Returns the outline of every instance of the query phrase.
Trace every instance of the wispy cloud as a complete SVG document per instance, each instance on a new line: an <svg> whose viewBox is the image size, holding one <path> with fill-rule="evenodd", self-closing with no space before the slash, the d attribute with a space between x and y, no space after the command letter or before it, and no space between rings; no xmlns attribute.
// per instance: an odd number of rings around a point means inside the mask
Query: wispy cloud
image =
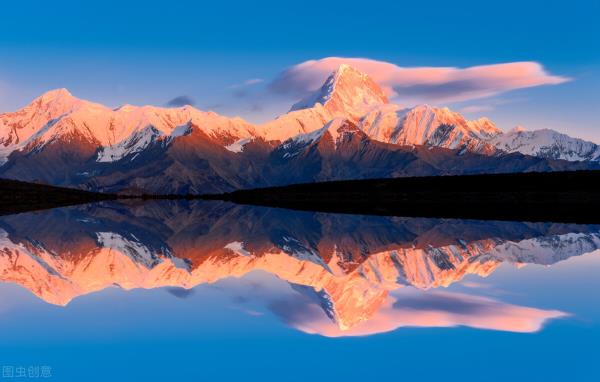
<svg viewBox="0 0 600 382"><path fill-rule="evenodd" d="M262 112L264 110L264 106L261 104L255 103L250 106L250 111L255 113Z"/></svg>
<svg viewBox="0 0 600 382"><path fill-rule="evenodd" d="M206 106L207 110L218 110L222 109L226 107L226 105L222 103L214 103Z"/></svg>
<svg viewBox="0 0 600 382"><path fill-rule="evenodd" d="M526 101L526 98L515 98L513 97L509 99L495 98L485 100L485 103L472 103L465 105L459 107L458 110L463 113L468 113L475 114L489 111L494 110L499 106L513 103Z"/></svg>
<svg viewBox="0 0 600 382"><path fill-rule="evenodd" d="M170 100L166 103L166 106L171 107L179 107L188 105L193 106L195 105L195 100L189 96L185 95L181 95L174 98Z"/></svg>
<svg viewBox="0 0 600 382"><path fill-rule="evenodd" d="M235 88L232 92L232 96L235 98L246 98L249 94L249 93L246 89L240 88Z"/></svg>
<svg viewBox="0 0 600 382"><path fill-rule="evenodd" d="M463 113L476 113L494 110L494 106L490 105L471 105L463 107L459 110L459 111Z"/></svg>
<svg viewBox="0 0 600 382"><path fill-rule="evenodd" d="M255 85L260 83L264 82L264 80L260 78L251 78L253 79L248 79L240 83L230 85L229 88L233 89L242 87Z"/></svg>
<svg viewBox="0 0 600 382"><path fill-rule="evenodd" d="M348 64L372 77L374 81L381 85L389 96L404 101L433 102L458 102L492 96L512 90L545 85L555 85L571 80L566 77L549 74L542 65L536 62L516 62L459 68L453 67L401 67L389 62L360 58L327 57L323 59L306 61L288 68L282 72L268 85L268 89L275 93L300 97L320 87L325 79L342 64Z"/></svg>
<svg viewBox="0 0 600 382"><path fill-rule="evenodd" d="M178 298L183 299L187 298L193 295L194 294L194 290L192 289L188 289L176 287L169 287L165 289L168 293Z"/></svg>

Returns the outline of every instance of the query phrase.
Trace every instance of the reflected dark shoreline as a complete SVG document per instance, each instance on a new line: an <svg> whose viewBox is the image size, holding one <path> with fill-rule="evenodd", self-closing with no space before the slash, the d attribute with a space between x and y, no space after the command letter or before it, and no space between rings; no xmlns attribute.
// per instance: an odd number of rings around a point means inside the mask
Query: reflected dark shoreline
<svg viewBox="0 0 600 382"><path fill-rule="evenodd" d="M33 211L56 208L73 205L96 202L106 200L114 200L119 197L116 195L91 192L70 188L58 187L42 184L32 183L6 179L0 179L0 216Z"/></svg>

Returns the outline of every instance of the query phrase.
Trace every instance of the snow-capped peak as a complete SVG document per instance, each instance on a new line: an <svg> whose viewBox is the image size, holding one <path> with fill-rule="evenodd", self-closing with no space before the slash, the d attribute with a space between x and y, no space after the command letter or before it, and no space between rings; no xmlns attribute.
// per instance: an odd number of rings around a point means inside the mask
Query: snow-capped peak
<svg viewBox="0 0 600 382"><path fill-rule="evenodd" d="M48 114L64 113L70 111L86 102L75 97L65 88L61 88L48 91L36 98L29 104L22 109L23 110L39 112L39 113L44 112ZM12 114L13 113L7 113L3 115Z"/></svg>
<svg viewBox="0 0 600 382"><path fill-rule="evenodd" d="M356 120L366 113L370 107L376 105L387 104L389 101L383 90L369 76L346 64L342 64L338 69L329 76L321 88L299 102L293 105L290 111L305 109L314 107L315 105L320 104L335 117L349 117Z"/></svg>
<svg viewBox="0 0 600 382"><path fill-rule="evenodd" d="M104 107L74 97L68 90L62 88L49 91L33 100L30 104L15 112L0 114L0 163L2 163L11 152L22 147L31 139L40 134L61 117L80 109L85 106L98 107Z"/></svg>
<svg viewBox="0 0 600 382"><path fill-rule="evenodd" d="M80 99L74 96L65 88L59 88L46 92L34 100L22 110L39 115L45 116L47 120L53 119L74 111L83 107L94 107L103 109L107 109L102 105Z"/></svg>
<svg viewBox="0 0 600 382"><path fill-rule="evenodd" d="M71 93L65 88L57 88L59 89L55 89L48 91L39 97L37 99L41 101L42 102L49 102L60 99L73 99L76 97L73 97Z"/></svg>

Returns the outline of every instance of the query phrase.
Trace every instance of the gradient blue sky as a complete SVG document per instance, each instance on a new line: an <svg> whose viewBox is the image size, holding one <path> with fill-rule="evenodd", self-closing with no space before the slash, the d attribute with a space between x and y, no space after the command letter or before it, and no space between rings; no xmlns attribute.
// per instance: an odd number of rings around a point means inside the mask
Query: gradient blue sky
<svg viewBox="0 0 600 382"><path fill-rule="evenodd" d="M519 124L531 129L546 127L600 142L600 22L600 1L524 1L488 3L477 1L387 1L383 2L323 1L247 1L195 2L109 1L95 2L63 1L3 1L0 26L0 111L13 111L51 88L66 87L76 96L116 107L124 103L164 105L174 97L189 96L199 109L210 109L228 115L240 115L252 121L263 121L285 111L295 99L268 92L268 85L283 70L304 61L332 56L369 58L393 63L403 67L439 66L462 67L520 61L539 62L549 74L571 78L570 82L515 90L485 98L444 104L456 110L480 110L466 113L467 117L489 116L502 128L507 129ZM239 85L250 79L263 79L259 84Z"/></svg>

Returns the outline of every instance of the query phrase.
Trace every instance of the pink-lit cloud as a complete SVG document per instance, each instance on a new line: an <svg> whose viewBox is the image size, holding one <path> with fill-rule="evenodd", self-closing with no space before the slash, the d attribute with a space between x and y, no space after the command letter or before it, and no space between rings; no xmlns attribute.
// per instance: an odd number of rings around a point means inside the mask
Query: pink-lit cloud
<svg viewBox="0 0 600 382"><path fill-rule="evenodd" d="M474 296L462 293L430 291L414 291L407 294L391 295L375 314L363 322L349 328L344 329L322 312L319 306L307 304L292 311L286 311L285 322L304 332L330 337L353 336L362 336L388 332L403 327L447 327L464 326L481 329L526 333L539 331L547 320L564 317L569 314L556 310L547 310L510 304L486 297Z"/></svg>
<svg viewBox="0 0 600 382"><path fill-rule="evenodd" d="M516 62L468 67L466 68L444 67L401 67L389 62L360 58L329 57L318 60L310 60L293 66L283 71L269 84L269 88L277 93L300 97L322 85L325 79L343 63L348 64L369 75L379 84L390 97L403 101L432 102L457 102L486 97L517 89L546 85L556 85L570 80L569 78L550 74L538 62Z"/></svg>
<svg viewBox="0 0 600 382"><path fill-rule="evenodd" d="M459 111L463 113L477 113L494 110L494 106L490 105L470 105L468 106L462 107Z"/></svg>

